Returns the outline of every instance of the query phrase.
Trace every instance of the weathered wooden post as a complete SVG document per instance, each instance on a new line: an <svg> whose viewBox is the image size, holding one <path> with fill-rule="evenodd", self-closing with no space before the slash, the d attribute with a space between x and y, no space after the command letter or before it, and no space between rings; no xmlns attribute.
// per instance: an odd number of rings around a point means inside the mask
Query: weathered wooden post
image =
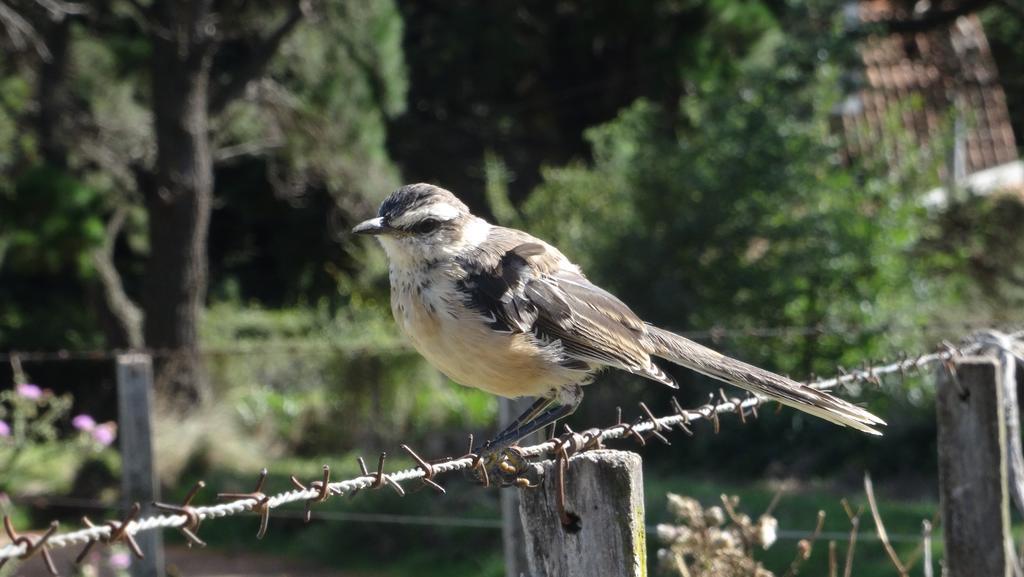
<svg viewBox="0 0 1024 577"><path fill-rule="evenodd" d="M141 503L143 516L152 512L151 503L159 499L159 487L153 464L152 426L151 422L153 377L151 357L144 354L133 353L117 355L117 378L119 434L122 463L122 507L126 512L134 502ZM165 569L162 534L158 530L136 534L136 539L145 556L143 560L133 559L130 571L133 577L164 577Z"/></svg>
<svg viewBox="0 0 1024 577"><path fill-rule="evenodd" d="M543 462L542 487L521 490L520 514L526 531L526 553L531 577L638 577L646 575L646 542L641 457L635 453L607 450L595 450L578 454L569 458L564 481L564 503L566 511L578 517L578 527L564 527L560 518L558 462L554 461Z"/></svg>
<svg viewBox="0 0 1024 577"><path fill-rule="evenodd" d="M965 357L954 360L952 373L939 369L937 403L938 446L940 494L945 545L945 563L951 577L988 576L1010 576L1014 574L1015 556L1010 526L1010 499L1007 481L1007 439L1004 421L1004 394L998 361L990 357Z"/></svg>

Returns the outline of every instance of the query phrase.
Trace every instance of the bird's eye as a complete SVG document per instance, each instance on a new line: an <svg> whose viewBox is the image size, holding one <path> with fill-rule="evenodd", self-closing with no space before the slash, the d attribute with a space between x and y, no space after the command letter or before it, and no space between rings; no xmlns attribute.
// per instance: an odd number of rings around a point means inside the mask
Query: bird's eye
<svg viewBox="0 0 1024 577"><path fill-rule="evenodd" d="M417 234L423 234L430 233L436 230L440 227L441 223L439 220L429 218L421 221L411 226L410 231Z"/></svg>

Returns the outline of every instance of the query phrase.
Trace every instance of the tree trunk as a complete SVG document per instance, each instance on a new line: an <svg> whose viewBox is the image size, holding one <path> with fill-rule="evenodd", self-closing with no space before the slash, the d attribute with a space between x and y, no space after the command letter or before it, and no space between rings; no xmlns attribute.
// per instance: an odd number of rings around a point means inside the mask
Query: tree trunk
<svg viewBox="0 0 1024 577"><path fill-rule="evenodd" d="M198 327L207 289L207 239L211 208L213 177L208 120L209 55L186 36L153 34L153 107L157 152L154 178L145 192L149 221L150 256L145 283L145 336L148 347L158 350L157 389L166 395L192 401L200 399L205 388L198 346ZM172 21L177 14L170 14L168 29L189 29L190 25Z"/></svg>

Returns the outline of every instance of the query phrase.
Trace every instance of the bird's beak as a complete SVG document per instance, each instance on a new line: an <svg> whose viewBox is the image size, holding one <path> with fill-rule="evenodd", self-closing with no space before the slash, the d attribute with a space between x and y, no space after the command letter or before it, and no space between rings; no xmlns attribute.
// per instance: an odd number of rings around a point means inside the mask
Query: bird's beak
<svg viewBox="0 0 1024 577"><path fill-rule="evenodd" d="M374 217L376 218L369 219L355 226L352 230L352 232L357 234L378 235L388 232L389 228L384 223L382 217Z"/></svg>

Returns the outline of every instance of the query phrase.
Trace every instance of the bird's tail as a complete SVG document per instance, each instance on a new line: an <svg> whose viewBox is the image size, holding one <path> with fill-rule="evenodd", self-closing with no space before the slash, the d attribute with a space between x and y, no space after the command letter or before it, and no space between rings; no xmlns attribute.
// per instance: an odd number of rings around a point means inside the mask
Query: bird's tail
<svg viewBox="0 0 1024 577"><path fill-rule="evenodd" d="M874 426L886 424L883 420L865 410L826 392L817 390L782 376L723 355L711 349L668 331L651 326L648 333L655 348L654 354L667 360L761 396L767 397L802 411L842 426L848 426L873 435L882 435Z"/></svg>

